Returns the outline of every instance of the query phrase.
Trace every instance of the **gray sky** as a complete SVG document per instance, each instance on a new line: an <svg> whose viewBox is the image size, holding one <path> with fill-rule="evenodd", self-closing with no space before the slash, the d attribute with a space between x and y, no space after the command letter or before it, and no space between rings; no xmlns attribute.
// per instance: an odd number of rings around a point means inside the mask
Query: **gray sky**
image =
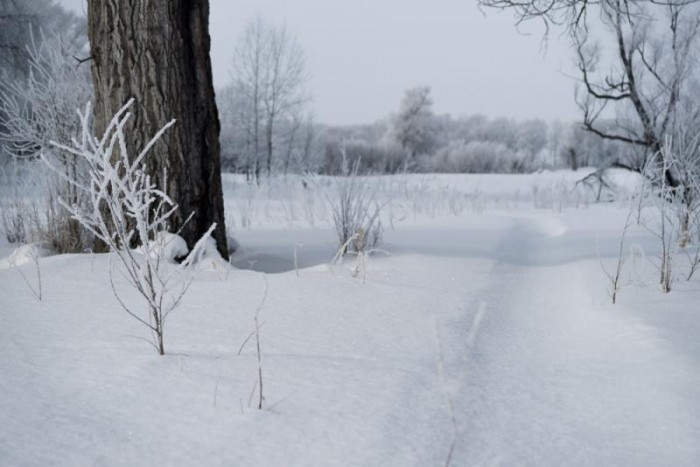
<svg viewBox="0 0 700 467"><path fill-rule="evenodd" d="M436 112L460 115L481 113L493 117L500 116L573 120L579 117L574 101L574 86L571 55L564 40L560 41L556 34L550 36L546 54L540 51L542 32L535 23L525 28L526 35L516 30L511 15L488 11L486 17L478 10L475 0L211 0L212 59L215 84L218 88L228 82L232 50L247 22L257 15L268 21L285 24L290 32L296 35L307 56L307 66L311 79L308 86L313 98L312 106L317 121L325 123L368 123L386 116L397 108L405 89L421 85L431 85ZM85 0L60 0L64 5L83 12Z"/></svg>

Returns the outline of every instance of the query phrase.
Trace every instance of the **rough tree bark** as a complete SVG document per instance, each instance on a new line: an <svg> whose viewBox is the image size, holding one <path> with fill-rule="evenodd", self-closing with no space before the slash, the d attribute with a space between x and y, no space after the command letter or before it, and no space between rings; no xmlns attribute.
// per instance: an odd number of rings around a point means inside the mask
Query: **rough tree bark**
<svg viewBox="0 0 700 467"><path fill-rule="evenodd" d="M127 130L129 137L129 154L135 157L146 142L171 119L178 120L153 149L147 170L179 207L172 219L171 230L179 232L191 249L199 237L216 221L217 227L212 235L222 256L228 259L220 165L219 122L211 71L208 0L88 0L88 34L91 48L94 89L95 132L100 136L114 114L131 98L135 99L134 114Z"/></svg>

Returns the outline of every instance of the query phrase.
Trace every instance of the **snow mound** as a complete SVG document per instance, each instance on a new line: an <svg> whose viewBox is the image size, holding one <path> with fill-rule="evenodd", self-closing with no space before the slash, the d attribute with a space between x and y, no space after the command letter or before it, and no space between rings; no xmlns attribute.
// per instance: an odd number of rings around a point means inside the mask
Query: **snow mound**
<svg viewBox="0 0 700 467"><path fill-rule="evenodd" d="M150 242L148 250L151 257L159 257L162 259L171 263L176 263L175 258L181 258L187 255L189 250L184 239L179 235L167 232L159 232L154 240Z"/></svg>
<svg viewBox="0 0 700 467"><path fill-rule="evenodd" d="M211 237L207 237L202 248L202 252L200 257L203 259L212 258L219 258L221 257L217 250L216 241Z"/></svg>
<svg viewBox="0 0 700 467"><path fill-rule="evenodd" d="M164 260L171 263L178 263L177 259L181 260L189 254L189 250L186 241L179 235L167 232L160 232L153 241L149 242L149 252L152 257L159 257ZM210 237L206 239L199 257L194 259L194 263L200 263L206 260L212 260L219 261L226 263L218 252L214 238ZM240 244L234 237L229 235L227 238L228 250L230 254L234 252L240 248Z"/></svg>
<svg viewBox="0 0 700 467"><path fill-rule="evenodd" d="M539 235L546 237L558 237L564 235L567 231L567 227L563 220L559 218L550 217L552 218L541 219L537 224L537 231Z"/></svg>
<svg viewBox="0 0 700 467"><path fill-rule="evenodd" d="M54 255L55 251L46 243L34 243L23 245L17 248L6 258L0 260L0 269L8 269L14 267L20 266L27 263L32 262L39 258Z"/></svg>
<svg viewBox="0 0 700 467"><path fill-rule="evenodd" d="M159 258L170 263L176 264L183 260L190 252L185 240L179 235L167 232L160 232L153 241L149 242L148 252L152 258ZM211 236L203 240L199 253L191 258L191 264L196 266L197 270L214 270L218 271L229 267L229 265L221 256L218 251L216 242ZM240 246L236 240L229 236L228 239L229 250L236 249Z"/></svg>
<svg viewBox="0 0 700 467"><path fill-rule="evenodd" d="M198 271L220 271L229 269L231 267L229 263L222 258L218 251L216 242L211 236L205 239L198 256L193 259L193 263L196 267Z"/></svg>
<svg viewBox="0 0 700 467"><path fill-rule="evenodd" d="M613 168L605 170L605 181L617 191L625 191L629 193L636 192L645 181L645 179L643 175L639 173L623 169Z"/></svg>
<svg viewBox="0 0 700 467"><path fill-rule="evenodd" d="M568 230L567 224L560 218L556 217L536 217L538 218L522 219L517 223L516 230L520 231L520 235L550 238L563 236Z"/></svg>

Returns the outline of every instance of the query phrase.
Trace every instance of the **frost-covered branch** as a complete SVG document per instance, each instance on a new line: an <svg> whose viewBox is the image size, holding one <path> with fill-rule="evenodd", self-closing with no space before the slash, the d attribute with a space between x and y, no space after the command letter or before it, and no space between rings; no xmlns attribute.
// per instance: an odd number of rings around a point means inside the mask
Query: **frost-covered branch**
<svg viewBox="0 0 700 467"><path fill-rule="evenodd" d="M76 46L66 37L58 34L46 35L40 33L36 37L32 33L26 50L28 71L26 78L14 80L0 79L0 149L7 160L14 160L31 174L42 179L38 187L45 201L40 209L43 219L28 233L30 238L51 244L58 252L74 252L83 251L91 240L76 222L70 220L57 203L59 196L73 204L85 203L85 199L75 185L65 182L67 177L79 183L86 183L84 161L73 153L57 151L49 141L57 141L63 144L70 144L71 140L81 129L73 117L76 108L83 107L88 100L91 93L89 70L76 67L72 54L77 52ZM41 155L50 160L53 166L63 177L47 177L42 163L35 163ZM29 216L28 212L19 212L18 216Z"/></svg>
<svg viewBox="0 0 700 467"><path fill-rule="evenodd" d="M74 138L71 145L53 142L55 148L84 161L87 168L87 181L74 179L60 170L50 158L44 157L45 162L88 198L88 203L80 205L61 198L61 203L79 223L104 243L118 260L119 272L147 304L147 314L135 312L120 295L111 275L112 288L119 303L129 315L152 331L154 345L160 354L164 354L163 334L165 321L171 311L179 305L191 282L190 266L201 258L207 241L216 225L212 226L189 253L180 265L168 264L163 255L170 243L182 238L167 233L169 218L177 208L173 201L152 182L151 175L146 172L144 162L152 146L175 121L169 122L150 140L133 161L128 152L125 127L131 116L128 110L133 102L132 98L111 120L102 138L98 139L90 134L91 107L89 103L84 112L78 112L81 125L81 139ZM183 250L177 256L188 253L185 246Z"/></svg>

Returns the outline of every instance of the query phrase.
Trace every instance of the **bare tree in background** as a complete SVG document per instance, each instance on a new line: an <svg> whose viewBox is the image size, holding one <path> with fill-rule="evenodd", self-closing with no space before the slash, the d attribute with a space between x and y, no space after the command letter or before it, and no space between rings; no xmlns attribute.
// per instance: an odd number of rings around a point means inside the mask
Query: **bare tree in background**
<svg viewBox="0 0 700 467"><path fill-rule="evenodd" d="M583 124L586 129L605 139L620 141L643 148L644 154L660 154L666 136L679 117L679 105L697 100L689 92L688 86L698 75L698 33L700 29L700 10L697 5L669 5L665 6L631 5L624 12L622 0L608 0L600 6L604 35L614 47L609 65L603 61L602 46L591 41L589 28L578 27L572 35L584 90L583 96L578 99L584 117ZM613 130L599 126L596 121L610 108L619 117ZM681 183L674 171L668 170L665 174L669 186L676 187ZM631 167L638 171L644 167ZM698 112L700 106L695 102Z"/></svg>
<svg viewBox="0 0 700 467"><path fill-rule="evenodd" d="M234 51L232 74L233 81L229 95L231 102L237 102L238 111L230 115L238 121L235 125L244 142L242 156L245 161L246 173L251 174L258 179L263 168L270 175L273 169L273 158L278 148L277 141L282 127L287 127L289 132L286 136L293 139L297 137L294 121L303 106L308 100L303 88L306 78L304 54L296 39L283 27L277 27L266 24L261 18L257 18L249 23ZM280 124L287 121L287 125Z"/></svg>
<svg viewBox="0 0 700 467"><path fill-rule="evenodd" d="M235 106L236 110L230 116L235 119L235 125L243 139L242 149L246 173L249 178L253 176L258 180L261 168L261 156L262 146L261 142L264 86L264 71L265 49L264 26L261 19L257 17L255 21L249 23L241 39L235 49L232 73L233 83L228 94L230 100L229 105Z"/></svg>
<svg viewBox="0 0 700 467"><path fill-rule="evenodd" d="M288 33L287 28L283 26L278 28L271 28L268 32L269 50L268 59L269 63L266 70L266 86L264 96L266 155L266 169L269 176L272 169L273 142L274 131L279 119L287 117L293 119L295 113L307 99L303 91L302 86L306 79L305 72L305 58L302 50L295 38Z"/></svg>
<svg viewBox="0 0 700 467"><path fill-rule="evenodd" d="M691 119L681 125L686 128L696 126L700 112L700 102L693 90L700 76L700 3L696 0L523 0L481 0L480 4L488 7L513 10L518 22L539 18L548 27L554 24L564 26L569 33L575 50L583 91L576 97L583 114L583 128L605 139L625 143L637 149L638 157L629 164L617 164L639 172L648 173L644 165L651 162L664 171L665 183L673 189L685 190L680 176L673 167L662 168L661 153L665 139L680 119ZM601 120L612 113L617 119L613 126Z"/></svg>
<svg viewBox="0 0 700 467"><path fill-rule="evenodd" d="M95 133L103 134L113 115L131 98L135 98L133 119L127 125L126 132L132 137L127 142L128 154L137 154L136 148L142 147L170 118L178 121L153 148L153 157L146 161L146 169L153 183L164 191L178 208L169 219L169 229L179 232L191 249L212 224L218 224L212 235L222 256L228 258L220 164L219 122L211 72L208 0L89 0L88 5L88 30L91 48L93 80L95 91Z"/></svg>
<svg viewBox="0 0 700 467"><path fill-rule="evenodd" d="M605 0L478 0L480 7L492 8L499 10L508 10L514 12L517 25L532 20L542 21L548 32L551 26L561 26L572 32L581 26L585 26L589 16L598 12L597 8L604 4L617 3L621 12L631 12L630 7L641 5L678 6L688 5L700 2L700 0L623 0L612 2Z"/></svg>
<svg viewBox="0 0 700 467"><path fill-rule="evenodd" d="M610 43L615 45L611 54L612 62L605 72L600 71L604 62L602 47L590 41L589 28L579 27L572 35L575 47L584 90L583 97L579 97L579 106L583 110L583 128L605 139L625 143L634 148L640 156L625 167L651 176L651 181L658 184L660 180L686 214L679 219L680 241L684 247L689 237L690 216L695 210L699 194L691 182L697 163L697 152L690 143L700 132L700 100L697 96L697 87L700 74L700 3L659 5L642 3L626 5L622 0L609 0L600 6L603 29ZM615 125L606 127L598 123L599 118L609 107L618 116ZM673 164L668 164L668 147L673 149Z"/></svg>
<svg viewBox="0 0 700 467"><path fill-rule="evenodd" d="M542 20L548 29L552 24L563 25L570 34L576 53L583 91L577 99L583 114L583 128L605 140L621 142L636 150L639 155L637 162L627 168L643 173L650 182L657 197L662 221L659 232L663 248L661 268L663 291L670 291L670 267L673 247L671 239L677 240L680 247L685 247L691 239L691 225L700 207L700 194L697 181L700 177L700 98L700 0L480 0L481 5L514 11L518 22L534 19ZM618 117L614 125L601 125L601 117L611 110ZM607 48L592 39L605 39Z"/></svg>
<svg viewBox="0 0 700 467"><path fill-rule="evenodd" d="M303 122L303 117L298 113L293 114L290 119L286 129L287 135L287 143L286 141L283 157L283 171L284 175L288 175L293 160L295 157L295 149L297 141L303 136L301 135Z"/></svg>

